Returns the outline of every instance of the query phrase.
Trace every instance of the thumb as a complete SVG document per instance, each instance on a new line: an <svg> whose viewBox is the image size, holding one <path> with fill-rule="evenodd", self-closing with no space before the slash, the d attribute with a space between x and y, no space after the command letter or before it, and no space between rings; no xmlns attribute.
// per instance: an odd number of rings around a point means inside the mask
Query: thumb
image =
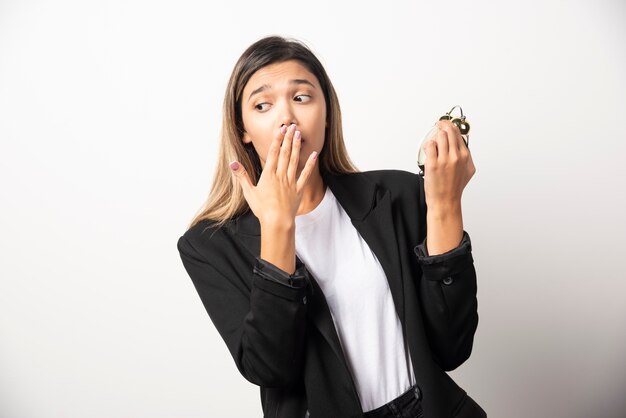
<svg viewBox="0 0 626 418"><path fill-rule="evenodd" d="M238 180L243 189L244 195L248 195L248 192L253 185L249 177L247 172L242 164L235 160L229 164L230 169Z"/></svg>

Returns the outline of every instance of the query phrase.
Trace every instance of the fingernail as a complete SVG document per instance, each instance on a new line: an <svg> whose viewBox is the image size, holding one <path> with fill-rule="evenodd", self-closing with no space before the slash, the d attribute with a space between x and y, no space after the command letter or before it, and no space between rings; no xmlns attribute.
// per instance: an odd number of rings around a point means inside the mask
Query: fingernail
<svg viewBox="0 0 626 418"><path fill-rule="evenodd" d="M290 127L290 128L292 131L292 132L294 131L296 126L295 124L291 124Z"/></svg>
<svg viewBox="0 0 626 418"><path fill-rule="evenodd" d="M296 131L295 133L295 137L296 139L300 139L301 135L301 132L300 131Z"/></svg>
<svg viewBox="0 0 626 418"><path fill-rule="evenodd" d="M283 134L285 134L287 130L287 127L286 126L282 126L280 129L280 132Z"/></svg>
<svg viewBox="0 0 626 418"><path fill-rule="evenodd" d="M314 150L312 160L316 160L318 156L318 153L315 151Z"/></svg>
<svg viewBox="0 0 626 418"><path fill-rule="evenodd" d="M239 163L236 161L234 161L229 164L230 168L234 171L237 171L239 168Z"/></svg>

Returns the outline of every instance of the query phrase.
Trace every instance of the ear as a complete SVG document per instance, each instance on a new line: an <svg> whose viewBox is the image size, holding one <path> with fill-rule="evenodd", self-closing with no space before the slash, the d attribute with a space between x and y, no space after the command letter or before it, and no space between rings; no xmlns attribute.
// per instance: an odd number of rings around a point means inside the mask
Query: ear
<svg viewBox="0 0 626 418"><path fill-rule="evenodd" d="M248 133L244 130L243 138L242 139L244 144L252 142L252 140Z"/></svg>

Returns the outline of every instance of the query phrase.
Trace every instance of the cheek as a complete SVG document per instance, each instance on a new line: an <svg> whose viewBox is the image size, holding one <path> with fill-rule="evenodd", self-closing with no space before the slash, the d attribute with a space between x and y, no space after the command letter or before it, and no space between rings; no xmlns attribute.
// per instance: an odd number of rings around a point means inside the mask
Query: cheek
<svg viewBox="0 0 626 418"><path fill-rule="evenodd" d="M249 139L255 144L256 148L260 151L261 144L262 140L268 135L266 133L268 129L265 125L264 121L254 115L244 114L242 117L243 127L247 134L248 139Z"/></svg>
<svg viewBox="0 0 626 418"><path fill-rule="evenodd" d="M320 133L322 137L324 137L326 130L326 123L327 115L325 111L323 109L320 113L319 119L318 121L318 125L320 128Z"/></svg>
<svg viewBox="0 0 626 418"><path fill-rule="evenodd" d="M321 114L320 118L322 126L324 126L324 130L323 128L324 131L326 127L325 127L328 116L327 108L326 107L324 103L323 109L320 111Z"/></svg>
<svg viewBox="0 0 626 418"><path fill-rule="evenodd" d="M272 128L265 128L265 129L257 127L257 128L251 136L255 149L263 161L266 160L268 152L275 135L272 134Z"/></svg>

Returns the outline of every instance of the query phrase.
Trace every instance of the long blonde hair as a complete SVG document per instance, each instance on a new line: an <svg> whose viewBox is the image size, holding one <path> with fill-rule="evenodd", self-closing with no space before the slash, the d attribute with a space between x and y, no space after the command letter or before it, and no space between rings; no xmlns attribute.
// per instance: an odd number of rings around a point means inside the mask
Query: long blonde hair
<svg viewBox="0 0 626 418"><path fill-rule="evenodd" d="M252 182L256 184L261 173L261 166L259 156L251 143L243 144L243 123L241 113L241 96L244 88L251 77L257 70L268 65L289 60L296 60L317 77L325 97L327 116L324 146L319 154L318 161L320 171L338 174L344 173L359 172L348 156L343 137L340 105L334 88L325 70L320 62L306 45L298 40L276 36L268 36L257 41L247 48L236 63L229 80L223 104L223 113L217 164L215 168L212 186L206 201L190 223L188 229L205 219L214 221L213 226L220 227L233 218L243 213L249 208L239 184L228 166L229 162L236 160L242 164L248 173Z"/></svg>

